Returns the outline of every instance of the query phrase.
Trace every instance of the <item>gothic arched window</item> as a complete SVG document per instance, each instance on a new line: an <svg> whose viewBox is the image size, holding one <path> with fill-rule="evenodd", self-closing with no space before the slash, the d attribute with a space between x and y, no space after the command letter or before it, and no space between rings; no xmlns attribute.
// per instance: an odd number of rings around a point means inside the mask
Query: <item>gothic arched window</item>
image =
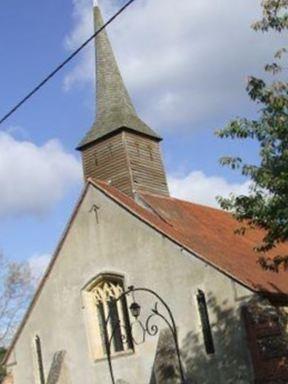
<svg viewBox="0 0 288 384"><path fill-rule="evenodd" d="M115 301L124 291L124 279L117 275L110 275L106 274L99 277L92 283L84 293L88 335L90 350L94 359L104 358L106 351L106 346L105 341L111 338L111 355L124 352L133 351L133 345L130 333L130 326L126 298L124 297L117 301ZM105 332L107 332L107 337L105 340ZM106 322L109 314L109 320L106 324Z"/></svg>
<svg viewBox="0 0 288 384"><path fill-rule="evenodd" d="M206 299L205 295L203 291L199 289L197 295L197 300L200 318L201 320L202 330L205 347L207 354L214 354L215 351L213 337L211 328L210 323Z"/></svg>
<svg viewBox="0 0 288 384"><path fill-rule="evenodd" d="M33 341L34 345L33 344L34 353L35 373L36 379L36 383L39 384L45 384L45 378L43 361L42 348L40 336L36 335Z"/></svg>

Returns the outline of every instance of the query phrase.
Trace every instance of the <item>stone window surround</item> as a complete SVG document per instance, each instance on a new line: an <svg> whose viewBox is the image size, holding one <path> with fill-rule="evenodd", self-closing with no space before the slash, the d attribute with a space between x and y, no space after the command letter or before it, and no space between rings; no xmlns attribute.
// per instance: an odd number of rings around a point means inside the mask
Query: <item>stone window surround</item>
<svg viewBox="0 0 288 384"><path fill-rule="evenodd" d="M105 347L102 340L98 316L96 306L97 301L105 299L109 291L114 293L114 297L124 291L125 287L125 278L123 274L108 272L99 274L88 283L82 290L82 298L86 332L90 357L94 362L101 361L106 359L105 352ZM111 357L114 358L134 354L134 350L130 348L130 350L126 344L124 351L115 352L111 346ZM115 282L119 281L122 285L117 287L117 284L109 288L109 279ZM107 286L102 290L97 289L97 286L106 281L108 282ZM124 322L122 311L123 310L119 307L120 322Z"/></svg>
<svg viewBox="0 0 288 384"><path fill-rule="evenodd" d="M41 375L40 370L43 370L43 376L44 374L44 370L43 353L41 343L41 337L39 336L39 332L35 332L31 342L32 354L33 366L33 370L34 380L35 384L42 384L42 380L43 380ZM41 357L38 355L37 344L37 337L40 343L41 353ZM42 358L40 363L39 358ZM39 367L41 363L42 367Z"/></svg>

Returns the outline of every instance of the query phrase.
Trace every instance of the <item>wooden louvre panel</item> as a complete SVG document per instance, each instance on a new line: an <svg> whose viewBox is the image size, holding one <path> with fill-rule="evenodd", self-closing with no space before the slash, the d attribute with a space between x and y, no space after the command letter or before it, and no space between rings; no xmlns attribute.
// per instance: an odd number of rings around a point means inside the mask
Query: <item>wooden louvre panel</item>
<svg viewBox="0 0 288 384"><path fill-rule="evenodd" d="M166 177L161 155L160 146L159 141L154 139L133 133L128 131L124 133L125 143L127 148L127 152L129 161L129 165L132 176L133 189L136 191L141 191L141 190L157 194L169 195Z"/></svg>
<svg viewBox="0 0 288 384"><path fill-rule="evenodd" d="M83 154L84 177L106 181L110 184L131 197L138 191L145 191L163 195L169 195L166 179L160 152L159 143L161 137L139 118L122 78L109 38L105 30L95 38L96 50L96 68L97 88L96 97L97 111L95 121L91 128L77 147ZM94 7L95 30L99 30L104 24L99 7Z"/></svg>
<svg viewBox="0 0 288 384"><path fill-rule="evenodd" d="M159 142L152 138L122 130L109 137L103 139L93 143L82 150L82 154L84 174L85 179L91 178L106 181L124 193L133 197L134 193L138 191L145 191L157 194L165 195L169 195L165 172L161 156Z"/></svg>
<svg viewBox="0 0 288 384"><path fill-rule="evenodd" d="M94 143L87 147L82 151L82 155L84 175L85 180L91 177L96 180L102 180L110 183L118 189L127 194L132 196L132 190L131 177L129 173L128 159L127 158L126 150L121 133L116 134L116 135Z"/></svg>

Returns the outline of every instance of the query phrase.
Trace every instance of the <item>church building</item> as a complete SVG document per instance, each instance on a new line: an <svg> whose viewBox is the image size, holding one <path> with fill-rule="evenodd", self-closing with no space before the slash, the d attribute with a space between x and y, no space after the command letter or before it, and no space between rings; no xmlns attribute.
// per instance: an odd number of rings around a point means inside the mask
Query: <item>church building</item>
<svg viewBox="0 0 288 384"><path fill-rule="evenodd" d="M215 384L288 384L288 275L284 272L264 271L257 261L258 257L252 248L261 242L264 233L253 229L244 236L234 234L238 224L228 212L177 199L170 196L160 146L162 138L138 116L123 80L106 31L102 30L95 39L96 50L97 110L95 122L76 149L81 152L85 186L68 224L30 305L12 341L5 358L7 373L6 383L21 384ZM103 26L101 11L97 5L94 9L95 29ZM288 253L288 246L281 245L267 256L273 257L279 251Z"/></svg>

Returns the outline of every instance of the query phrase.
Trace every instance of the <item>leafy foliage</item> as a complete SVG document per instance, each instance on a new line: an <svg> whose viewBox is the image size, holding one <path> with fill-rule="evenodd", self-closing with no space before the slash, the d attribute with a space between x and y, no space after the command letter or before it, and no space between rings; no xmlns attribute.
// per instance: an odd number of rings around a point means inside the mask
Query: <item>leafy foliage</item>
<svg viewBox="0 0 288 384"><path fill-rule="evenodd" d="M256 140L260 146L260 164L247 164L239 157L224 157L220 160L221 164L240 171L242 175L251 179L250 191L248 196L242 195L238 196L232 195L228 198L219 197L218 199L222 208L231 212L243 225L238 232L245 234L246 227L260 228L265 231L263 243L255 249L262 254L258 258L263 267L277 272L281 265L288 270L288 255L280 254L272 259L265 256L265 252L288 240L288 109L288 83L281 79L283 68L279 63L287 51L286 48L282 48L274 55L274 62L265 66L265 71L272 75L279 77L269 84L262 79L252 77L248 78L247 91L251 99L261 106L257 120L250 120L246 118L238 118L232 121L223 129L217 132L218 137L245 140L249 139ZM280 33L288 29L288 0L262 0L263 18L251 27L256 31L266 32L272 30Z"/></svg>
<svg viewBox="0 0 288 384"><path fill-rule="evenodd" d="M0 382L1 384L4 379L6 375L6 370L5 368L1 363L6 353L6 349L2 347L0 347Z"/></svg>

